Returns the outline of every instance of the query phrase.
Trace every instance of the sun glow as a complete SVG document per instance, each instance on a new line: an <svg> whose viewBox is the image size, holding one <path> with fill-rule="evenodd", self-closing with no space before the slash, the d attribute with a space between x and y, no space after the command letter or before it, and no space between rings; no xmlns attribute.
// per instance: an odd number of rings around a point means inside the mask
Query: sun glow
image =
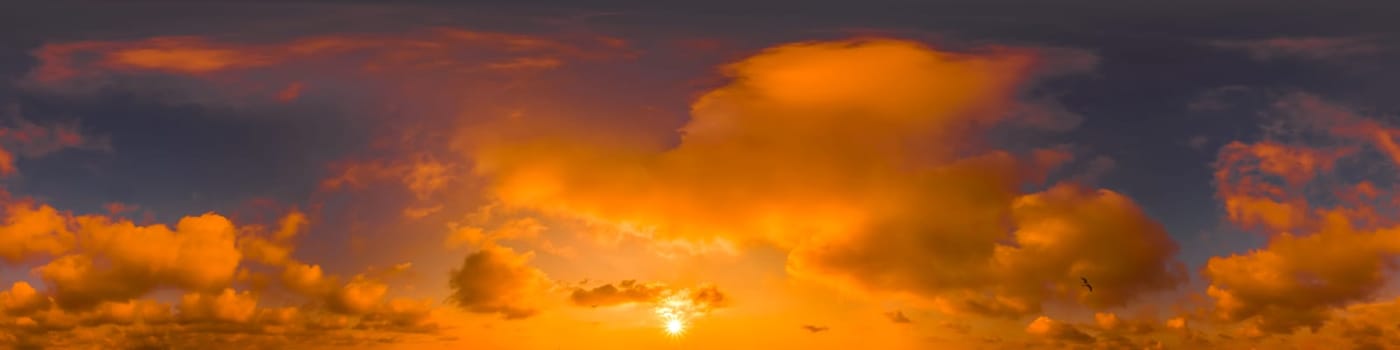
<svg viewBox="0 0 1400 350"><path fill-rule="evenodd" d="M655 311L657 315L661 319L664 331L669 335L674 337L683 334L687 328L686 321L694 312L695 305L690 301L687 293L682 292L669 295L661 300L656 307Z"/></svg>
<svg viewBox="0 0 1400 350"><path fill-rule="evenodd" d="M679 319L673 319L665 321L665 330L668 334L673 336L677 336L681 334L685 331L685 325L683 321Z"/></svg>

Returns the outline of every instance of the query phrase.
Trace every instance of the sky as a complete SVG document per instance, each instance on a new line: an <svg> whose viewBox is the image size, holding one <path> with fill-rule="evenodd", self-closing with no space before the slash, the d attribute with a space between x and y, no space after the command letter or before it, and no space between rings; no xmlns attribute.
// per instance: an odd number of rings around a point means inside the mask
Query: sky
<svg viewBox="0 0 1400 350"><path fill-rule="evenodd" d="M471 1L61 1L0 3L0 348L43 349L1400 349L1400 98L1400 30L1391 1L982 1Z"/></svg>

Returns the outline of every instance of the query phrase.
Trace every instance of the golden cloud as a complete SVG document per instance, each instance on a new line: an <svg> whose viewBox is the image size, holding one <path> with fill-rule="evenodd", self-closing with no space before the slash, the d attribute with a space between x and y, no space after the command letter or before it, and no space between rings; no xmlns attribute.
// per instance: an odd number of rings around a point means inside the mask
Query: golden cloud
<svg viewBox="0 0 1400 350"><path fill-rule="evenodd" d="M478 313L498 314L507 319L517 319L530 317L539 312L542 295L552 286L552 282L539 270L529 265L529 261L533 256L533 252L518 254L512 248L496 246L487 246L467 256L459 268L454 269L451 273L449 283L452 290L449 300L466 310Z"/></svg>
<svg viewBox="0 0 1400 350"><path fill-rule="evenodd" d="M1326 146L1317 147L1282 137L1254 143L1235 142L1222 149L1217 166L1218 193L1225 201L1230 220L1242 227L1262 229L1271 234L1267 246L1246 253L1211 258L1201 274L1212 282L1206 293L1213 298L1215 315L1221 320L1243 323L1242 332L1248 336L1291 333L1302 326L1317 331L1343 306L1368 300L1386 284L1393 260L1400 252L1400 223L1384 214L1396 207L1386 200L1392 190L1368 181L1344 181L1337 174L1342 164L1354 164L1359 160L1392 158L1396 129L1310 95L1296 94L1285 97L1275 104L1280 115L1298 123L1296 133L1328 142Z"/></svg>
<svg viewBox="0 0 1400 350"><path fill-rule="evenodd" d="M591 289L583 288L575 288L570 295L570 300L574 305L592 307L620 305L624 304L653 302L660 298L668 289L664 284L656 283L639 283L634 280L625 280L620 282L615 286L611 284L606 284Z"/></svg>
<svg viewBox="0 0 1400 350"><path fill-rule="evenodd" d="M1025 331L1029 334L1058 342L1075 343L1093 343L1095 338L1081 331L1073 325L1063 322L1055 320L1045 316L1040 316L1026 326Z"/></svg>
<svg viewBox="0 0 1400 350"><path fill-rule="evenodd" d="M22 281L18 281L13 283L10 289L0 293L0 314L11 316L23 316L40 309L46 308L49 302L48 298L39 292L26 282Z"/></svg>
<svg viewBox="0 0 1400 350"><path fill-rule="evenodd" d="M44 286L19 281L0 293L0 347L63 348L104 344L119 348L162 346L191 347L213 342L258 347L296 347L300 344L333 342L348 343L396 341L408 334L429 334L439 329L438 306L424 300L390 298L388 285L380 279L409 268L409 264L400 264L391 269L356 275L343 284L336 276L323 274L318 266L293 260L294 240L310 224L307 216L293 209L272 228L255 225L238 226L222 215L210 213L182 218L173 227L161 224L139 225L128 220L95 214L73 215L26 198L4 196L6 226L0 226L0 239L7 241L3 257L12 262L53 257L32 270ZM248 268L282 268L283 287L310 300L296 307L259 305L263 289L238 290L235 283L254 281L259 273ZM158 288L183 292L174 304L148 299Z"/></svg>
<svg viewBox="0 0 1400 350"><path fill-rule="evenodd" d="M126 300L140 296L159 286L170 286L193 291L215 290L227 286L232 279L242 255L235 247L236 228L229 220L215 213L181 219L174 230L164 225L139 226L125 220L114 221L102 216L81 216L74 219L82 244L82 253L65 255L35 269L35 273L54 289L54 300L65 308L84 309L93 307L104 301Z"/></svg>
<svg viewBox="0 0 1400 350"><path fill-rule="evenodd" d="M67 219L55 209L47 205L38 205L32 201L21 200L4 203L4 225L0 227L0 258L11 263L19 262L29 258L44 255L54 256L65 252L74 245L74 235L69 229Z"/></svg>
<svg viewBox="0 0 1400 350"><path fill-rule="evenodd" d="M183 296L178 306L178 315L180 319L188 321L199 321L206 320L237 323L247 322L253 318L257 309L258 298L246 291L238 292L227 288L216 294L189 293Z"/></svg>
<svg viewBox="0 0 1400 350"><path fill-rule="evenodd" d="M670 148L640 143L611 131L564 122L552 127L517 128L508 122L497 129L472 134L474 171L492 182L491 192L505 205L607 225L660 242L686 242L690 247L769 244L789 249L788 272L867 290L909 293L927 300L948 300L957 310L1025 316L1037 312L1042 301L1053 298L1072 299L1097 307L1119 306L1144 293L1170 288L1185 279L1180 265L1171 259L1177 248L1161 227L1122 195L1066 184L1029 196L1020 191L1069 156L1049 150L1021 156L992 148L979 134L1018 111L1025 86L1042 75L1041 57L1033 50L1001 48L975 53L952 53L897 39L802 43L778 46L723 68L730 84L705 93L692 106L691 119L681 130L680 143ZM1079 276L1114 284L1116 289L1086 294L1078 288ZM981 292L992 292L1005 297L990 301Z"/></svg>
<svg viewBox="0 0 1400 350"><path fill-rule="evenodd" d="M728 300L725 294L713 285L703 285L691 288L680 288L657 282L638 282L634 280L625 280L614 284L606 284L592 288L575 287L569 295L569 300L573 305L591 307L603 307L632 304L646 304L656 306L684 307L688 317L698 316L728 305Z"/></svg>

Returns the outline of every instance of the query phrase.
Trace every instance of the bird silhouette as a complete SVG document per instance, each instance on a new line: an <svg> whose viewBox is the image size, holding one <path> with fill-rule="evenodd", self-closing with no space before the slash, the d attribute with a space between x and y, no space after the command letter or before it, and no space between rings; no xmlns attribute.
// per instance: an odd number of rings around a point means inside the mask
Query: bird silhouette
<svg viewBox="0 0 1400 350"><path fill-rule="evenodd" d="M1091 292L1093 291L1093 288L1087 280L1086 278L1082 277L1081 278L1082 282L1082 286L1085 287Z"/></svg>
<svg viewBox="0 0 1400 350"><path fill-rule="evenodd" d="M817 333L825 331L826 331L830 328L824 326L808 325L803 325L802 328L812 333Z"/></svg>

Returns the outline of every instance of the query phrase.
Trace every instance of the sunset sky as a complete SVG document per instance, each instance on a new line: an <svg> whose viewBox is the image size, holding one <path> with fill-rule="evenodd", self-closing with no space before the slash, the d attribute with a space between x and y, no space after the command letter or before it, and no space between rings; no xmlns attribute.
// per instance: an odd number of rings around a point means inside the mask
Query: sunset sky
<svg viewBox="0 0 1400 350"><path fill-rule="evenodd" d="M0 4L0 349L1400 349L1400 27L1394 1L1035 1L502 1L10 1Z"/></svg>

